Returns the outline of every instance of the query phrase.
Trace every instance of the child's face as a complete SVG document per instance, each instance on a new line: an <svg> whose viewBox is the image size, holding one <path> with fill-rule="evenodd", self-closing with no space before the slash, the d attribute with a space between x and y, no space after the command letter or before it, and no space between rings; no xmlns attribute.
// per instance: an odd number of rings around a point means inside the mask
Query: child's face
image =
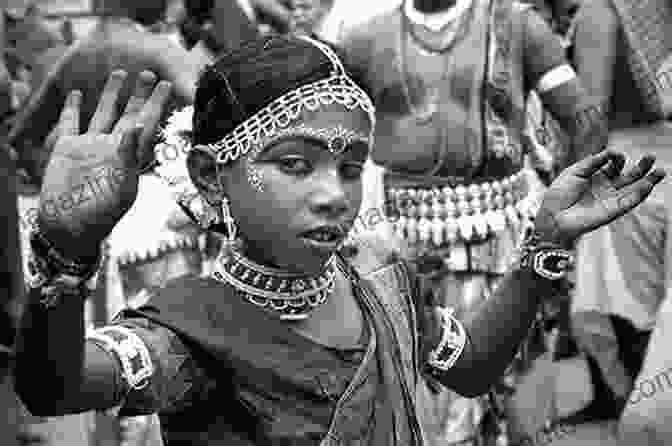
<svg viewBox="0 0 672 446"><path fill-rule="evenodd" d="M246 255L259 263L303 274L317 274L341 244L352 227L360 208L362 196L362 171L369 152L371 124L368 115L359 109L349 111L339 105L334 104L315 111L304 111L301 118L289 128L286 135L279 134L259 146L260 152L256 153L254 149L242 159L220 169L217 182L213 184L210 173L203 176L195 166L191 176L199 183L211 183L203 189L221 186L230 202L230 211L236 222L239 234L245 242ZM206 167L201 172L212 172L212 167Z"/></svg>

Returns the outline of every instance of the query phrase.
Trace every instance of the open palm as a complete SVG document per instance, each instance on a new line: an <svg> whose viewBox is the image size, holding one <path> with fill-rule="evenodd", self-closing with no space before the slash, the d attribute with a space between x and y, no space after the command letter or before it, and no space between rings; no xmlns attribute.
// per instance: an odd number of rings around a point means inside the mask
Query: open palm
<svg viewBox="0 0 672 446"><path fill-rule="evenodd" d="M550 240L570 244L581 235L608 223L625 214L644 201L654 188L665 176L665 172L660 169L652 169L655 162L654 156L645 156L633 167L624 173L625 157L621 154L606 150L570 166L554 181L546 192L535 225L536 230Z"/></svg>
<svg viewBox="0 0 672 446"><path fill-rule="evenodd" d="M162 112L170 96L171 83L163 81L156 84L156 76L149 72L140 73L134 93L123 109L123 113L119 114L117 100L127 76L123 70L112 73L101 95L98 106L87 131L81 135L79 130L81 93L77 91L71 92L66 101L57 126L47 140L48 145L54 146L46 171L40 197L40 210L38 220L41 228L66 256L80 257L92 254L134 202L137 194L139 167L146 164L151 154L151 147Z"/></svg>

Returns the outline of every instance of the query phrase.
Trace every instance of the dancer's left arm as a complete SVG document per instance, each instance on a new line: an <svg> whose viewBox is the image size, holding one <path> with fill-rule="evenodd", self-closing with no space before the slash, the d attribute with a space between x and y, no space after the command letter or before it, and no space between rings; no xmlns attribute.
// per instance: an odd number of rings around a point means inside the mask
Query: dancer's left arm
<svg viewBox="0 0 672 446"><path fill-rule="evenodd" d="M527 10L524 22L524 38L523 60L526 84L537 91L545 107L549 111L571 138L571 145L568 163L571 164L603 149L606 145L608 133L607 122L603 104L591 97L567 59L560 40L542 18L532 10Z"/></svg>
<svg viewBox="0 0 672 446"><path fill-rule="evenodd" d="M625 156L609 151L602 151L567 168L551 185L547 191L536 219L534 233L538 236L537 249L569 249L578 237L610 222L628 212L644 200L665 175L661 169L652 169L655 159L651 157L645 157L634 167L626 172L621 172L625 163ZM465 321L466 341L462 352L452 366L445 370L440 370L428 364L426 370L438 381L465 396L472 397L485 393L502 376L532 324L539 305L552 291L553 282L539 275L530 266L518 266L512 269L492 296L471 320ZM421 331L426 345L438 346L445 326L430 321Z"/></svg>

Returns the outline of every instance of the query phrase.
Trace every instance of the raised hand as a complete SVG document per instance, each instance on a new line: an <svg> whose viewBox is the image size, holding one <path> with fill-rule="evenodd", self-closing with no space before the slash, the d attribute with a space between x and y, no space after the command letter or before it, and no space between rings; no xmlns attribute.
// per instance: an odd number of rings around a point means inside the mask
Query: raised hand
<svg viewBox="0 0 672 446"><path fill-rule="evenodd" d="M137 195L140 167L146 165L152 156L152 145L163 110L171 94L171 83L163 81L156 84L156 75L147 71L140 74L134 92L120 115L118 111L123 104L117 104L119 94L127 77L125 71L115 71L109 77L87 131L81 135L79 126L80 116L81 93L77 90L70 93L62 110L58 124L47 140L47 144L54 145L41 190L38 221L45 234L59 249L63 255L79 258L86 258L95 255L101 242L107 237L116 224L132 205Z"/></svg>
<svg viewBox="0 0 672 446"><path fill-rule="evenodd" d="M622 173L625 163L625 157L621 154L606 150L595 155L590 156L564 170L546 192L535 223L535 229L544 240L570 245L581 235L608 223L625 214L646 199L653 189L666 175L662 169L652 169L655 162L655 156L646 156L625 173Z"/></svg>

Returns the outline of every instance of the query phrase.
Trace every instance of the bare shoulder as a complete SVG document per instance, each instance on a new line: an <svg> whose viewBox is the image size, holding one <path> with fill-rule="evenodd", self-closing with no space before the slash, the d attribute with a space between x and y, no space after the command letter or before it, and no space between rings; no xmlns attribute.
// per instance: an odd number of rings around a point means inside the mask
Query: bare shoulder
<svg viewBox="0 0 672 446"><path fill-rule="evenodd" d="M604 32L608 30L620 27L620 20L617 12L610 0L592 0L588 2L583 2L578 11L575 19L577 30L584 30L588 33L597 30Z"/></svg>

